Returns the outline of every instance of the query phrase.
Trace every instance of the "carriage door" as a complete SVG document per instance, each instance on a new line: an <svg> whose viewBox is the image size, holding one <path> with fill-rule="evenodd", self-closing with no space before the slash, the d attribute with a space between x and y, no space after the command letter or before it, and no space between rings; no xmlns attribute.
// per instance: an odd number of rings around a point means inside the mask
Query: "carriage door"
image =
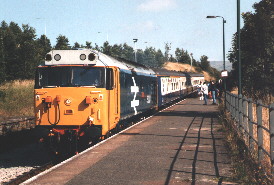
<svg viewBox="0 0 274 185"><path fill-rule="evenodd" d="M107 83L108 97L109 95L108 102L108 128L109 130L114 129L120 118L120 105L119 88L120 90L119 83L119 76L118 69L116 68L107 68Z"/></svg>
<svg viewBox="0 0 274 185"><path fill-rule="evenodd" d="M120 117L116 117L118 116L120 111L119 112L120 108L120 99L119 101L120 96L119 93L120 87L119 78L120 80L118 70L119 69L115 68L113 69L114 73L113 71L114 81L114 98L115 106L114 110L115 120L119 119L117 120L119 120Z"/></svg>

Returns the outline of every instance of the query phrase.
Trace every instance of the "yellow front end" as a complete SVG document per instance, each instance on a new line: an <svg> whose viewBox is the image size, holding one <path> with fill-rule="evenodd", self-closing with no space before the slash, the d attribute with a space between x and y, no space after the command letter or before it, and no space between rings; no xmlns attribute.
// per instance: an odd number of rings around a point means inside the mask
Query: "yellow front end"
<svg viewBox="0 0 274 185"><path fill-rule="evenodd" d="M102 129L101 135L106 135L111 130L115 128L120 118L120 104L119 93L118 72L114 68L114 79L115 87L110 90L106 90L106 88L78 87L61 87L47 88L35 89L35 106L36 126L53 129L64 130L73 129L78 131L80 135L84 127L95 126Z"/></svg>

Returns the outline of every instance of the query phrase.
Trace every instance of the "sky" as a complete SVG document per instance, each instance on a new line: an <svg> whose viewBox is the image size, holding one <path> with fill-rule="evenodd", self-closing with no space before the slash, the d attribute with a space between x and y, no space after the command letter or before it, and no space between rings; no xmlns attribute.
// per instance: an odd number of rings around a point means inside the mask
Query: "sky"
<svg viewBox="0 0 274 185"><path fill-rule="evenodd" d="M231 47L232 37L237 30L237 0L0 0L0 21L5 20L8 24L12 21L18 24L20 27L24 24L28 24L36 30L37 38L44 34L50 39L52 46L56 45L56 39L59 35L63 35L67 37L71 46L76 42L85 45L86 41L92 42L93 47L96 42L100 46L107 40L111 45L126 43L134 48L133 39L138 39L136 46L137 49L144 49L151 46L164 52L165 43L169 43L171 47L171 54L174 54L176 48L184 49L193 54L194 59L199 60L202 55L207 55L210 61L223 61L223 18L207 19L207 15L222 16L226 20L225 29L225 49L227 54ZM254 12L253 5L261 0L240 0L241 12ZM242 21L241 27L244 25Z"/></svg>

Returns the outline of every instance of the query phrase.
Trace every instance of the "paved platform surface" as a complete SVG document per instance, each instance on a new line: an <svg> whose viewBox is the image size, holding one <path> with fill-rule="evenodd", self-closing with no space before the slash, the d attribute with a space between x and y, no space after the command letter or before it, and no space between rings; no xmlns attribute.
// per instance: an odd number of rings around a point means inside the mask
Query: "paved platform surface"
<svg viewBox="0 0 274 185"><path fill-rule="evenodd" d="M218 122L218 112L217 105L203 105L203 101L196 99L186 99L176 105L157 114L149 119L94 148L83 154L79 155L69 162L62 165L33 181L29 184L66 184L70 185L81 184L103 185L102 184L136 185L187 184L234 184L236 183L226 182L227 177L231 176L231 166L227 151L224 145L223 134L221 130L221 126Z"/></svg>

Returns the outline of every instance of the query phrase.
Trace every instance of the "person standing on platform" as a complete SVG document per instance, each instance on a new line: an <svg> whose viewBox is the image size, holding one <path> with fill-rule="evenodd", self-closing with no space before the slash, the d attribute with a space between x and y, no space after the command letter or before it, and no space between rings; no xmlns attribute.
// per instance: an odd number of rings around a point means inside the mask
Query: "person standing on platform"
<svg viewBox="0 0 274 185"><path fill-rule="evenodd" d="M209 86L209 91L211 92L213 101L213 105L216 105L216 96L218 92L216 85L214 82L215 81L211 81L210 85Z"/></svg>
<svg viewBox="0 0 274 185"><path fill-rule="evenodd" d="M204 105L207 105L207 101L208 91L208 87L206 83L207 82L204 82L201 88L202 94L203 92L204 101Z"/></svg>
<svg viewBox="0 0 274 185"><path fill-rule="evenodd" d="M199 82L201 83L197 85L197 90L199 98L199 100L203 100L203 94L201 90L202 84L202 82Z"/></svg>

